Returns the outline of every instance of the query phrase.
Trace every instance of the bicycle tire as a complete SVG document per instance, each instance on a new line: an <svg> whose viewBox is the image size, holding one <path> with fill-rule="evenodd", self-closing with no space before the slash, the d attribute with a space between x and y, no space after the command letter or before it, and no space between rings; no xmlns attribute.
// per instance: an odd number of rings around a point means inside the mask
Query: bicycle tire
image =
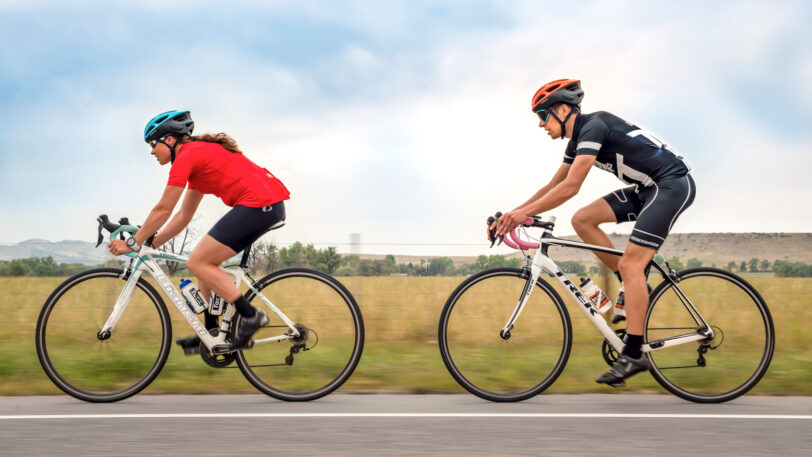
<svg viewBox="0 0 812 457"><path fill-rule="evenodd" d="M666 390L683 399L699 403L719 403L729 401L743 395L756 385L769 368L775 345L774 326L770 311L758 291L742 278L732 273L714 268L702 267L680 271L677 275L678 285L716 334L712 341L682 344L648 353L652 375ZM671 281L665 280L651 293L650 306L647 311L645 323L647 341L691 330L691 325L697 326L675 294ZM699 350L703 344L709 345L701 357L705 364L701 366ZM740 328L749 323L749 328Z"/></svg>
<svg viewBox="0 0 812 457"><path fill-rule="evenodd" d="M291 340L256 345L250 349L237 351L237 364L248 381L261 392L283 401L308 401L323 397L339 388L352 374L360 360L363 349L365 333L361 311L351 293L339 281L324 273L306 268L292 268L271 273L257 282L255 288L279 308L296 324L308 328L306 345L317 344L296 353L289 353L295 343ZM254 340L288 332L280 319L271 310L265 309L272 323L256 332ZM251 290L245 297L252 303L256 295ZM293 357L291 365L285 364L285 358L289 355ZM260 301L252 304L260 309L266 305ZM235 328L239 328L240 316L235 321Z"/></svg>
<svg viewBox="0 0 812 457"><path fill-rule="evenodd" d="M564 302L550 284L540 278L535 283L536 288L513 328L509 339L504 339L498 334L511 314L527 281L521 270L514 268L496 268L475 274L461 283L449 297L441 313L438 331L438 343L445 366L456 381L469 392L481 398L496 402L517 402L537 395L553 384L565 367L572 346L572 331L570 318ZM551 349L532 347L515 360L504 356L504 351L516 355L527 346L551 340L556 340ZM503 343L491 362L485 360L496 343ZM473 324L479 333L468 334L468 324ZM555 363L541 363L546 353ZM495 362L505 375L501 380L499 370L492 370ZM524 380L533 385L529 387L518 384ZM560 319L551 318L553 308ZM488 297L483 302L477 297ZM489 298L497 294L499 299Z"/></svg>
<svg viewBox="0 0 812 457"><path fill-rule="evenodd" d="M89 402L113 402L122 400L134 395L148 386L159 374L166 362L171 346L171 323L165 304L155 289L141 277L138 281L133 296L109 339L101 340L97 337L126 281L121 279L124 270L111 268L96 268L73 275L58 286L45 301L37 321L35 335L37 355L46 374L62 391L78 399ZM148 355L156 350L157 356Z"/></svg>

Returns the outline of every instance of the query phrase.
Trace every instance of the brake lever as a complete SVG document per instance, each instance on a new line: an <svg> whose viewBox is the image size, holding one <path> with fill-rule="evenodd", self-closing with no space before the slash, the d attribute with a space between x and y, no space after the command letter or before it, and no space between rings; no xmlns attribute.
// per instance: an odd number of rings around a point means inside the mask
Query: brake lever
<svg viewBox="0 0 812 457"><path fill-rule="evenodd" d="M98 230L98 239L97 243L95 247L99 247L103 241L104 240L102 232L103 226L103 225L100 219L99 221Z"/></svg>
<svg viewBox="0 0 812 457"><path fill-rule="evenodd" d="M129 220L128 217L123 217L119 219L118 223L121 225L131 225ZM125 237L123 232L119 234L122 240L125 240ZM140 225L136 227L140 229L141 226Z"/></svg>
<svg viewBox="0 0 812 457"><path fill-rule="evenodd" d="M491 239L491 243L490 248L491 248L495 245L501 245L504 239L504 235L497 237L496 234L496 229L489 229L489 238ZM489 228L502 214L501 212L497 212L494 216L490 216L487 221Z"/></svg>

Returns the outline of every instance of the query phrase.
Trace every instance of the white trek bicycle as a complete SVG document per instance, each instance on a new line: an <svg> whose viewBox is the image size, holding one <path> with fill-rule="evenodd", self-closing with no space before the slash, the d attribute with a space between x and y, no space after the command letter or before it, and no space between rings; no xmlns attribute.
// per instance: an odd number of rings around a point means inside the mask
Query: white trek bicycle
<svg viewBox="0 0 812 457"><path fill-rule="evenodd" d="M349 378L360 360L364 342L364 327L361 312L354 298L342 284L328 275L314 270L299 268L277 271L255 281L246 270L251 246L244 251L240 265L222 270L233 277L238 289L243 283L247 288L246 299L266 311L272 321L255 334L253 348L238 350L230 348L231 340L241 321L232 304L227 304L218 328L207 329L160 267L158 260L186 262L188 258L144 246L138 253L127 254L131 259L127 268L95 268L72 276L57 287L45 302L36 325L36 348L43 370L57 386L71 396L88 402L112 402L128 398L146 388L158 375L166 362L172 343L171 321L164 301L145 276L151 276L201 340L201 356L204 362L215 368L228 368L234 361L250 383L265 394L285 401L307 401L322 397L337 389ZM134 233L138 230L123 218L120 225L111 223L103 214L99 219L99 244L103 240L102 228L111 232L110 240L124 232Z"/></svg>
<svg viewBox="0 0 812 457"><path fill-rule="evenodd" d="M539 275L544 273L556 279L603 336L602 355L607 364L612 365L623 348L624 330L613 330L600 313L548 255L550 246L592 250L621 256L623 251L553 237L554 216L548 222L534 216L519 227L531 243L520 238L515 229L503 240L509 246L523 251L525 262L524 268L500 268L483 271L464 280L449 297L440 317L438 339L443 361L454 379L472 394L493 401L520 401L538 394L550 386L563 371L571 351L572 329L568 311L556 290ZM654 267L664 279L650 294L650 304L645 317L643 350L651 362L650 374L666 389L681 398L696 402L724 402L744 394L756 385L768 369L774 351L775 339L773 322L766 303L753 287L737 275L716 268L696 268L675 272L666 261L665 269L652 260L646 274ZM527 235L527 227L543 228L541 238L533 238Z"/></svg>

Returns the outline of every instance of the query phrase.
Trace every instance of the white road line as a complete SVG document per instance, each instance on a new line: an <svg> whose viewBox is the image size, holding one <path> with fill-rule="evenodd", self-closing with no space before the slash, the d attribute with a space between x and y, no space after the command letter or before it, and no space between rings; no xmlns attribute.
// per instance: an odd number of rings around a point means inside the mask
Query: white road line
<svg viewBox="0 0 812 457"><path fill-rule="evenodd" d="M611 414L589 413L192 413L148 414L64 414L42 415L0 415L0 420L54 420L83 419L115 419L208 418L474 418L601 418L624 419L721 419L744 420L812 420L812 415L728 414Z"/></svg>

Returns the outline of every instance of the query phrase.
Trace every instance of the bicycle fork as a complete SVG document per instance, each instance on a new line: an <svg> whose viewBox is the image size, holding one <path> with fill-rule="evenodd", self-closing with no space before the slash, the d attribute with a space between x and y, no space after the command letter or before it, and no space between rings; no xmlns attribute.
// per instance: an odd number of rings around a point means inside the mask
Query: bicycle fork
<svg viewBox="0 0 812 457"><path fill-rule="evenodd" d="M124 288L117 299L109 316L101 330L97 334L98 340L106 340L110 338L112 334L112 330L118 322L134 294L137 283L141 275L140 270L132 270L128 268L122 276L129 274Z"/></svg>
<svg viewBox="0 0 812 457"><path fill-rule="evenodd" d="M510 332L513 328L515 323L528 301L534 288L534 286L541 272L541 268L533 262L529 265L525 265L522 271L522 275L527 277L527 281L513 312L504 327L499 332L501 338L507 341L510 337Z"/></svg>

